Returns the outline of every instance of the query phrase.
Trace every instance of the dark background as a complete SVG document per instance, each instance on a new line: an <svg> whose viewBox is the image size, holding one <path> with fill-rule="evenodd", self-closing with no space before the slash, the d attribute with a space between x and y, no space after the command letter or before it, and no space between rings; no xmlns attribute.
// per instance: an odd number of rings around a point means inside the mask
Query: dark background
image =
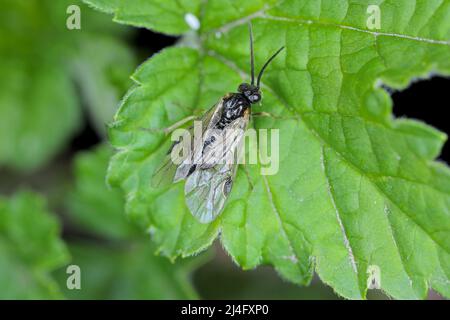
<svg viewBox="0 0 450 320"><path fill-rule="evenodd" d="M403 91L394 92L392 96L394 104L394 113L396 117L404 117L418 119L440 130L448 135L450 132L448 117L449 98L450 78L435 77L431 79L413 83L409 88ZM444 146L440 159L448 163L450 162L450 147L448 141Z"/></svg>

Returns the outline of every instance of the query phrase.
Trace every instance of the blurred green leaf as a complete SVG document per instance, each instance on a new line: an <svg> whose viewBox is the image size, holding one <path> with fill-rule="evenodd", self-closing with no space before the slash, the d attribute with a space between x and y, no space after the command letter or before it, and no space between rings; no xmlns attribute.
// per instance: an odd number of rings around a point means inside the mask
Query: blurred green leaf
<svg viewBox="0 0 450 320"><path fill-rule="evenodd" d="M24 0L3 0L0 15L0 68L2 75L0 82L0 165L22 170L32 170L42 165L63 148L65 144L79 128L81 123L81 100L85 101L93 118L93 122L101 135L104 130L104 123L110 120L126 84L127 76L134 66L133 55L120 39L112 36L125 34L123 29L107 20L103 15L94 12L80 1ZM81 30L68 30L66 26L67 7L72 4L78 4L81 8ZM83 95L80 100L78 88Z"/></svg>
<svg viewBox="0 0 450 320"><path fill-rule="evenodd" d="M184 263L172 263L164 257L155 256L153 247L143 240L140 244L136 243L121 247L112 247L96 245L91 243L75 244L70 247L73 258L71 264L78 265L81 270L81 290L73 290L65 289L64 294L68 299L196 299L197 295L190 282L189 275L194 266ZM67 277L64 270L59 270L58 277L62 285Z"/></svg>
<svg viewBox="0 0 450 320"><path fill-rule="evenodd" d="M209 246L221 230L221 241L234 260L246 270L261 264L272 264L282 277L299 284L309 284L315 269L322 280L343 296L349 298L366 298L368 271L376 265L381 271L381 288L390 296L397 298L425 298L430 286L450 297L450 171L446 165L434 161L447 138L444 134L418 121L392 118L392 98L377 84L381 81L394 88L403 89L415 78L436 74L450 75L450 1L418 0L414 2L393 0L379 1L289 0L273 2L268 8L262 1L235 1L214 0L205 2L197 15L200 22L199 48L168 48L142 65L133 76L136 84L127 94L110 130L111 143L120 150L112 159L109 172L110 182L126 191L127 213L154 232L154 238L163 253L170 257L192 255ZM255 36L256 65L260 67L274 51L285 44L287 50L273 62L265 75L262 87L264 95L262 108L282 118L255 118L252 125L257 129L280 129L280 171L274 176L260 176L259 166L247 166L248 176L240 170L226 209L215 222L205 225L195 220L185 206L182 183L161 191L150 187L151 176L169 147L170 139L163 134L140 130L144 128L165 128L200 109L207 109L226 93L235 90L238 84L248 80L249 59L247 23L252 17ZM114 20L170 33L185 33L188 28L182 25L186 10L180 5L177 10L159 1L137 1L119 0L112 2L88 0L116 16ZM382 29L375 32L367 27L367 6L379 3L383 15ZM164 17L178 28L167 28ZM159 5L162 11L152 11Z"/></svg>
<svg viewBox="0 0 450 320"><path fill-rule="evenodd" d="M96 235L109 239L132 239L141 233L128 222L124 214L124 203L123 196L120 190L108 188L106 184L105 177L107 170L109 158L113 153L112 148L106 145L101 145L93 151L80 153L75 159L74 170L75 181L73 187L69 192L67 197L66 206L72 223Z"/></svg>
<svg viewBox="0 0 450 320"><path fill-rule="evenodd" d="M84 232L89 231L99 241L83 242L72 241L70 248L73 258L71 263L80 266L82 274L82 290L66 290L66 296L70 298L83 299L191 299L197 296L188 279L192 270L197 268L208 256L197 257L180 263L173 263L164 258L155 255L155 247L150 244L142 231L127 221L124 212L124 203L123 196L120 190L107 188L105 178L109 159L113 152L111 147L107 145L101 145L94 150L81 153L76 158L74 167L75 183L67 198L66 205L72 227L77 227ZM62 284L67 277L63 269L57 273Z"/></svg>
<svg viewBox="0 0 450 320"><path fill-rule="evenodd" d="M122 43L117 38L105 36L101 37L96 34L91 36L86 34L79 43L79 54L71 60L74 78L80 87L83 100L88 108L90 119L97 133L101 136L106 137L106 124L112 120L117 108L121 97L131 83L129 76L135 65L134 59L129 48Z"/></svg>
<svg viewBox="0 0 450 320"><path fill-rule="evenodd" d="M30 192L20 192L10 198L0 197L0 299L38 299L61 298L62 296L56 283L50 275L50 272L62 266L68 262L69 256L66 246L60 238L60 229L57 219L48 212L45 201L42 197Z"/></svg>
<svg viewBox="0 0 450 320"><path fill-rule="evenodd" d="M215 259L208 262L195 271L193 276L194 282L200 296L205 299L230 299L234 300L247 299L266 300L264 299L305 300L327 300L339 298L330 287L324 285L316 276L312 281L310 286L299 286L281 279L271 267L264 266L251 270L243 270L230 260L223 248L218 244L214 246L217 252Z"/></svg>

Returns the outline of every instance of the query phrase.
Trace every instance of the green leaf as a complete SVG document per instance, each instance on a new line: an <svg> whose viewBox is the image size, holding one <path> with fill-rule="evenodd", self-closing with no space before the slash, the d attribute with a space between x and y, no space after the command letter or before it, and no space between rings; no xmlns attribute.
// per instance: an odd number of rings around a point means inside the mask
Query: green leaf
<svg viewBox="0 0 450 320"><path fill-rule="evenodd" d="M107 171L108 161L113 152L110 146L105 145L101 145L94 151L85 152L78 155L75 160L74 171L75 180L74 185L68 193L66 204L67 211L70 215L70 219L73 224L96 235L109 239L131 239L141 233L127 221L124 212L124 202L122 194L120 190L108 188L105 181L105 176Z"/></svg>
<svg viewBox="0 0 450 320"><path fill-rule="evenodd" d="M120 40L111 39L111 33L124 34L121 30L102 15L94 12L79 1L68 1L35 0L23 1L7 0L2 3L2 10L0 14L0 67L2 74L0 81L0 165L20 170L32 170L42 166L64 147L68 140L72 138L81 125L81 100L85 101L94 116L94 121L101 134L105 122L110 120L120 96L124 91L124 81L134 65L132 55ZM67 30L66 19L70 16L66 12L68 5L77 4L81 7L81 30ZM81 89L82 97L76 92Z"/></svg>
<svg viewBox="0 0 450 320"><path fill-rule="evenodd" d="M0 299L45 299L62 297L56 282L51 277L50 272L62 266L68 262L69 258L68 252L63 242L60 238L60 228L57 220L48 212L45 201L42 197L30 192L21 192L10 198L0 197L0 282L1 286Z"/></svg>
<svg viewBox="0 0 450 320"><path fill-rule="evenodd" d="M111 146L101 145L93 151L81 153L76 157L74 170L75 182L67 197L66 206L72 226L91 233L98 239L105 242L71 242L70 250L73 257L71 264L79 265L82 275L81 290L65 290L65 296L69 298L82 299L191 299L198 297L188 278L190 272L205 260L207 256L193 258L181 263L172 263L165 258L156 256L154 247L149 245L146 236L126 219L124 212L124 202L122 193L118 190L106 187L105 179L109 158L113 154ZM63 285L68 277L64 269L58 272L59 282Z"/></svg>
<svg viewBox="0 0 450 320"><path fill-rule="evenodd" d="M137 1L117 0L112 1L106 0L82 0L86 3L97 9L114 15L114 21L121 23L135 25L133 26L144 27L157 31L176 35L181 34L189 30L189 26L185 18L186 14L192 14L196 16L200 15L200 10L201 0L186 0L172 1L158 0L154 1L138 0Z"/></svg>
<svg viewBox="0 0 450 320"><path fill-rule="evenodd" d="M446 139L444 134L418 121L392 118L392 99L379 83L402 90L414 79L436 74L450 75L450 1L407 1L325 1L280 1L267 8L258 1L246 1L244 7L254 7L253 12L240 11L240 2L216 0L204 3L198 40L201 49L181 47L164 50L141 66L133 76L136 84L126 96L110 128L110 140L119 152L112 158L109 170L109 181L126 192L128 214L151 230L162 252L170 257L192 255L208 247L221 231L221 241L233 260L246 270L261 264L272 264L282 277L299 284L308 284L314 271L339 294L347 298L366 298L368 271L377 267L381 272L381 289L394 298L425 298L430 286L450 298L450 171L446 165L435 161ZM263 104L253 109L268 111L283 118L254 118L254 128L275 128L280 130L280 155L279 172L272 176L261 176L259 166L247 166L248 176L240 169L225 211L215 222L205 225L197 222L185 207L182 183L165 190L151 189L150 178L169 147L168 137L140 129L166 127L199 109L206 110L227 92L234 91L243 80L248 81L249 58L247 22L252 17L258 67L283 44L287 50L270 65L263 80ZM379 3L382 15L382 30L371 31L366 26L368 5ZM144 25L162 32L164 26L157 18ZM147 6L140 6L140 16L151 15ZM120 21L143 26L125 15ZM145 1L150 7L155 1Z"/></svg>
<svg viewBox="0 0 450 320"><path fill-rule="evenodd" d="M101 246L93 244L73 244L70 248L73 258L71 263L80 267L82 280L80 290L74 290L64 289L64 295L70 299L189 299L194 299L198 297L189 279L189 273L202 261L198 260L174 264L163 257L155 256L154 248L145 242L141 242L126 246L118 247ZM68 277L64 269L58 272L58 281L63 285Z"/></svg>
<svg viewBox="0 0 450 320"><path fill-rule="evenodd" d="M82 0L86 3L99 10L110 14L114 14L114 21L138 27L143 27L157 31L173 35L181 35L191 30L196 30L195 21L199 21L203 22L198 26L202 31L210 30L228 23L232 23L241 18L248 15L252 15L265 8L269 8L280 1L274 0L233 1L213 0L209 1L197 0L180 0L176 1L154 0L150 1L144 0L131 1L127 0Z"/></svg>

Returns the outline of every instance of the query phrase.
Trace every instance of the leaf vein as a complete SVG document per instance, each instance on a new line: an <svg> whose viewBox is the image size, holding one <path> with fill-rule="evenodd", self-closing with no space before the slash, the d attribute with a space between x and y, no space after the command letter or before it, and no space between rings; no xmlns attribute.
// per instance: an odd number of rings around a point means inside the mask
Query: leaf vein
<svg viewBox="0 0 450 320"><path fill-rule="evenodd" d="M340 229L342 233L344 244L348 252L349 260L352 268L354 272L358 275L357 265L355 259L348 235L342 220L340 216L339 210L336 203L331 184L328 177L326 170L326 163L324 151L324 146L322 146L321 155L321 164L323 171L324 176L327 184L327 191L331 202L334 208L336 216L337 221Z"/></svg>

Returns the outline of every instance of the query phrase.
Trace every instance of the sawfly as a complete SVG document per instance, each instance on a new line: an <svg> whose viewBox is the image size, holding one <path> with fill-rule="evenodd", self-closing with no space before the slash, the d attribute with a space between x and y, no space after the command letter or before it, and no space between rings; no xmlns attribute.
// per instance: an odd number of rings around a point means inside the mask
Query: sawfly
<svg viewBox="0 0 450 320"><path fill-rule="evenodd" d="M243 83L239 85L237 93L229 93L224 96L197 121L187 130L185 134L173 143L169 150L163 163L154 173L152 179L152 186L157 187L169 183L175 183L182 180L186 180L184 188L186 203L191 213L202 223L209 223L216 219L222 211L232 188L238 165L238 158L243 148L243 137L250 120L252 104L258 103L262 99L260 85L261 79L266 68L272 61L284 48L283 46L267 60L261 69L255 81L253 41L253 37L251 24L249 24L250 52L251 83ZM200 129L196 130L196 122L201 123ZM194 140L190 139L194 135Z"/></svg>

